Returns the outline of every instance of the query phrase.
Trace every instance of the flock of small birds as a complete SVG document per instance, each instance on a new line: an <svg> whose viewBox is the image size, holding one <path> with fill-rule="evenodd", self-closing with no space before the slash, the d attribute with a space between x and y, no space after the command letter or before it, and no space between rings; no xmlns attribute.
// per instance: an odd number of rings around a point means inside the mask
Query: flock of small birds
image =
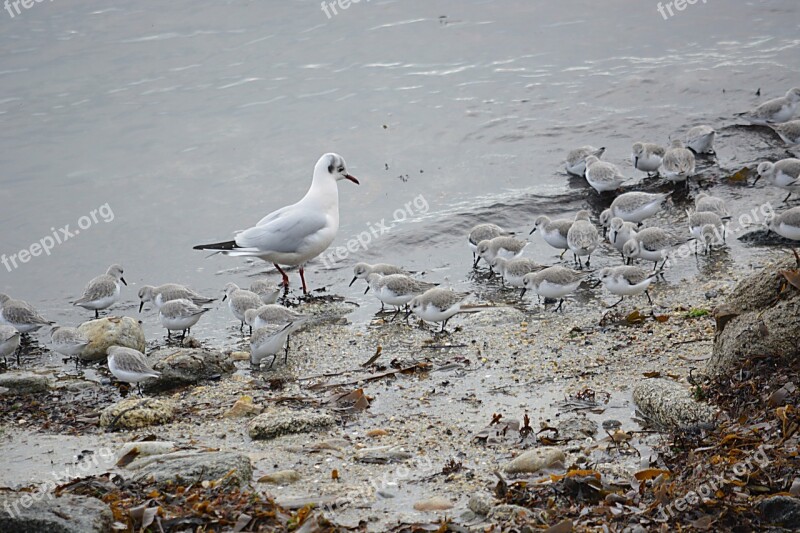
<svg viewBox="0 0 800 533"><path fill-rule="evenodd" d="M612 308L629 296L645 295L652 305L648 289L666 267L671 249L694 239L696 254L701 246L706 252L725 243L726 223L732 218L723 200L701 192L694 197L695 209L688 213L688 237L677 238L663 228L643 225L669 202L672 193L625 192L615 197L609 208L599 215L600 230L591 220L589 211L581 210L570 219L536 218L530 234L539 233L546 244L564 254L571 251L574 269L560 264L546 266L522 255L528 243L497 225L485 222L472 228L467 238L475 269L482 259L506 286L537 294L544 302L557 301L556 312L562 308L565 299L590 277L619 299ZM337 154L324 154L316 164L311 188L301 201L268 214L253 227L238 234L233 240L194 247L230 256L257 257L274 264L284 279L279 285L266 279L254 281L248 290L228 282L223 298L242 329L249 327L252 366L257 367L271 355L270 368L282 351L287 359L290 335L310 322L311 317L277 303L282 294L287 295L290 281L281 266L298 266L304 295L308 295L303 265L326 250L336 236L339 221L337 181L360 182L347 172L344 159ZM394 318L404 311L407 319L412 313L425 322L441 323L442 333L449 319L459 313L478 311L492 306L468 304L469 295L414 278L408 270L394 265L357 263L350 286L361 279L382 304L394 308ZM695 173L696 156L714 156L715 130L709 125L691 127L683 141L674 139L668 149L650 142L637 142L632 145L631 160L634 169L686 187ZM19 366L22 337L48 327L52 351L78 359L90 341L76 328L61 326L44 318L28 303L0 293L0 355L5 360L16 353ZM170 283L158 286L143 285L138 292L140 313L147 303L154 305L168 338L179 331L181 344L216 299L203 296L183 285ZM628 179L617 166L601 159L606 149L584 146L568 153L564 167L568 174L585 178L588 184L600 194L617 192ZM800 99L800 88L793 88L783 97L770 100L752 110L738 115L753 125L771 127L788 146L800 145L800 120L792 120ZM74 305L94 312L94 318L120 300L121 285L127 285L120 265L114 264L102 275L92 279ZM108 369L120 381L135 384L160 375L149 366L145 354L130 348L116 346L108 349ZM789 193L783 203L800 192L800 159L792 158L758 164L756 182L762 178ZM786 239L800 240L800 206L766 216L765 226ZM623 264L591 271L589 261L604 239L621 254ZM631 264L637 259L654 263L652 270Z"/></svg>

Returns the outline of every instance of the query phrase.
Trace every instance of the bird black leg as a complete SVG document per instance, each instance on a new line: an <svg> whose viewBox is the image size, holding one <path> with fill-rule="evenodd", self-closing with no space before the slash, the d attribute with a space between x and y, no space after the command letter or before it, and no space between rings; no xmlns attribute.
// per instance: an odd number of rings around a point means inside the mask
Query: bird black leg
<svg viewBox="0 0 800 533"><path fill-rule="evenodd" d="M288 360L289 347L288 340L288 336L287 338L287 342L285 348L284 360L284 364L286 365Z"/></svg>
<svg viewBox="0 0 800 533"><path fill-rule="evenodd" d="M558 312L562 307L562 305L564 300L562 297L559 302L557 307L555 308L554 312Z"/></svg>
<svg viewBox="0 0 800 533"><path fill-rule="evenodd" d="M99 319L99 310L96 309L95 312L95 319Z"/></svg>
<svg viewBox="0 0 800 533"><path fill-rule="evenodd" d="M269 369L271 369L277 357L277 354L274 354L273 357L273 359L270 364L268 368Z"/></svg>
<svg viewBox="0 0 800 533"><path fill-rule="evenodd" d="M390 320L390 321L394 321L400 312L401 312L402 308L400 307L398 307L396 311Z"/></svg>
<svg viewBox="0 0 800 533"><path fill-rule="evenodd" d="M650 304L651 305L653 305L653 302L649 294L649 291L647 290L646 289L644 293L647 297L648 301Z"/></svg>
<svg viewBox="0 0 800 533"><path fill-rule="evenodd" d="M790 192L784 199L784 203L787 203L792 193Z"/></svg>
<svg viewBox="0 0 800 533"><path fill-rule="evenodd" d="M621 299L614 304L609 307L610 308L616 307L618 305L624 300L624 297L621 298Z"/></svg>

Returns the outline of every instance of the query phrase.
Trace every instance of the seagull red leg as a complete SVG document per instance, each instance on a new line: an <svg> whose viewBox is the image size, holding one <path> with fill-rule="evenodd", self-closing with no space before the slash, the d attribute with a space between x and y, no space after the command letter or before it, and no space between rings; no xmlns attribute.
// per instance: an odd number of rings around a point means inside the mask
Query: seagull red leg
<svg viewBox="0 0 800 533"><path fill-rule="evenodd" d="M303 291L304 295L308 294L306 283L304 276L304 269L301 265L299 268L300 277L301 277Z"/></svg>
<svg viewBox="0 0 800 533"><path fill-rule="evenodd" d="M284 270L278 265L278 264L274 263L273 264L282 276L284 286L287 290L289 286L289 280L288 276Z"/></svg>

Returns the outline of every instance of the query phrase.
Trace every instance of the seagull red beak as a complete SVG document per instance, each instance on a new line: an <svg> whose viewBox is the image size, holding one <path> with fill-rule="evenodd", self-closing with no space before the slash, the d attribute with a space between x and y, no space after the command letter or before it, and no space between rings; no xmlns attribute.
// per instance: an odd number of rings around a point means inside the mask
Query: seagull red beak
<svg viewBox="0 0 800 533"><path fill-rule="evenodd" d="M347 174L345 176L346 179L351 181L356 184L360 184L360 183L357 178L351 175Z"/></svg>

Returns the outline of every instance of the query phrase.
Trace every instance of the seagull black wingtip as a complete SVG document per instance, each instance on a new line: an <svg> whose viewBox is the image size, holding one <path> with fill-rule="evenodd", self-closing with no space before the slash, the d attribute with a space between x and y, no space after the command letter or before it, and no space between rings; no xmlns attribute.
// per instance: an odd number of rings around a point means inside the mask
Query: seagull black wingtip
<svg viewBox="0 0 800 533"><path fill-rule="evenodd" d="M197 245L192 248L195 250L233 250L239 248L234 241L225 241L223 242Z"/></svg>

